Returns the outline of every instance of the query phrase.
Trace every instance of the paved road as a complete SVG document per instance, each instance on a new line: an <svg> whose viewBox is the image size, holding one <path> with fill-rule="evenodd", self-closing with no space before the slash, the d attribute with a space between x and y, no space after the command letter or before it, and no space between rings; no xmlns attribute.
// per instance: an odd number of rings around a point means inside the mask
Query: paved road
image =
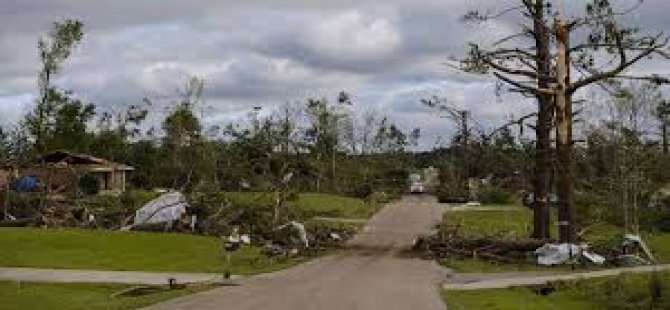
<svg viewBox="0 0 670 310"><path fill-rule="evenodd" d="M362 232L349 242L351 250L328 256L279 272L239 280L241 286L220 288L154 305L150 309L215 309L248 310L345 309L387 310L400 309L445 309L439 294L439 286L446 278L448 271L431 261L399 257L396 253L412 244L415 236L428 233L441 216L442 208L429 197L405 197L400 201L387 206L371 219Z"/></svg>

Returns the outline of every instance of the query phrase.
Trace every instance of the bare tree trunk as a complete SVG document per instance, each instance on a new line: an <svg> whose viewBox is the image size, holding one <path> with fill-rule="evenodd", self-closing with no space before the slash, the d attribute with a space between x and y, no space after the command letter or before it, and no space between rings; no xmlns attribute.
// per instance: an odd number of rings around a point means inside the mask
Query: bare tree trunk
<svg viewBox="0 0 670 310"><path fill-rule="evenodd" d="M572 195L573 191L572 172L572 108L571 95L567 88L570 83L569 68L570 68L568 51L569 43L569 32L568 27L561 19L557 18L555 24L557 47L556 76L557 74L557 91L555 108L556 116L557 180L557 192L559 207L558 211L559 227L559 242L574 242L574 211L572 207Z"/></svg>
<svg viewBox="0 0 670 310"><path fill-rule="evenodd" d="M10 190L9 192L10 184L9 186L10 182L9 183L10 178L8 178L8 181L5 187L5 192L3 206L3 219L6 220L9 218L9 198Z"/></svg>
<svg viewBox="0 0 670 310"><path fill-rule="evenodd" d="M550 237L550 211L548 203L548 186L550 162L550 140L551 126L553 119L552 96L548 94L542 94L537 96L538 104L538 114L536 128L535 173L533 182L534 210L534 224L533 237L543 239ZM539 75L538 84L538 88L548 88L550 83L548 79L551 69L551 65L549 48L550 41L549 30L546 26L544 20L544 0L538 0L535 4L534 29L536 34L535 38L537 50L537 57L536 62Z"/></svg>
<svg viewBox="0 0 670 310"><path fill-rule="evenodd" d="M667 123L664 121L661 126L662 136L662 140L663 154L668 154L669 147L668 146L668 138L667 127Z"/></svg>

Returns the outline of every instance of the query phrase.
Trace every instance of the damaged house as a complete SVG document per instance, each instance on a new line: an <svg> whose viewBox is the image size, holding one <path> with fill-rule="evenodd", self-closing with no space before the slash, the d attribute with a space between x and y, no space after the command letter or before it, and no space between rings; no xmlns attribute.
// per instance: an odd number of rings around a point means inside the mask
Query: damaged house
<svg viewBox="0 0 670 310"><path fill-rule="evenodd" d="M133 167L85 154L80 154L64 151L56 151L40 157L35 164L26 167L14 168L10 171L6 170L0 174L9 174L13 179L31 178L35 179L41 188L53 193L71 193L77 191L80 187L82 180L86 180L97 188L96 192L100 194L119 194L126 189L127 174L135 169Z"/></svg>

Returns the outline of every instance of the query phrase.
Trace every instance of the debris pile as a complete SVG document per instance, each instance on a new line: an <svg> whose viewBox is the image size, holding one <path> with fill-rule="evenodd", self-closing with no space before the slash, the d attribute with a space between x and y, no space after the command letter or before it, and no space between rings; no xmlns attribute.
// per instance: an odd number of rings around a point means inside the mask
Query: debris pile
<svg viewBox="0 0 670 310"><path fill-rule="evenodd" d="M510 263L526 262L532 260L535 256L529 255L549 241L527 238L508 238L486 237L466 237L462 236L439 240L434 237L425 237L417 238L414 243L413 250L422 254L427 258L442 260L448 258L481 258L494 261Z"/></svg>

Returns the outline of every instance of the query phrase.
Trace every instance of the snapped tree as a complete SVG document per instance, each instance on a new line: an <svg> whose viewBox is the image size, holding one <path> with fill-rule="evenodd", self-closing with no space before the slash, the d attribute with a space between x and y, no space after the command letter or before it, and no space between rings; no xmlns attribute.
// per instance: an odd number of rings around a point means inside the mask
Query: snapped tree
<svg viewBox="0 0 670 310"><path fill-rule="evenodd" d="M669 38L662 33L650 35L622 25L620 19L640 6L641 1L620 10L607 0L593 0L585 2L585 13L578 17L566 18L564 13L556 9L552 1L538 0L521 0L521 4L504 10L502 14L488 15L473 11L465 15L468 20L489 20L517 11L526 22L520 32L504 38L486 48L471 42L469 55L460 62L460 68L468 72L487 73L491 72L500 80L510 86L511 91L535 97L538 103L538 114L536 127L536 142L534 192L534 238L549 238L549 209L547 204L549 161L552 121L554 121L556 144L556 160L559 236L561 243L574 241L574 225L572 165L573 131L573 96L578 90L593 84L621 78L647 79L657 83L664 83L668 80L655 75L635 77L625 75L627 69L647 57L658 56L669 57L665 50ZM585 38L579 42L571 42L571 37ZM573 74L579 75L575 80Z"/></svg>
<svg viewBox="0 0 670 310"><path fill-rule="evenodd" d="M62 63L69 57L73 49L81 40L83 36L83 22L76 20L67 19L61 22L55 22L47 37L38 39L38 48L39 56L42 66L38 78L39 98L33 115L28 117L28 126L35 140L35 147L38 154L44 153L46 147L44 137L49 129L51 118L56 114L58 101L54 99L53 95L61 93L51 85L51 77L60 71Z"/></svg>

